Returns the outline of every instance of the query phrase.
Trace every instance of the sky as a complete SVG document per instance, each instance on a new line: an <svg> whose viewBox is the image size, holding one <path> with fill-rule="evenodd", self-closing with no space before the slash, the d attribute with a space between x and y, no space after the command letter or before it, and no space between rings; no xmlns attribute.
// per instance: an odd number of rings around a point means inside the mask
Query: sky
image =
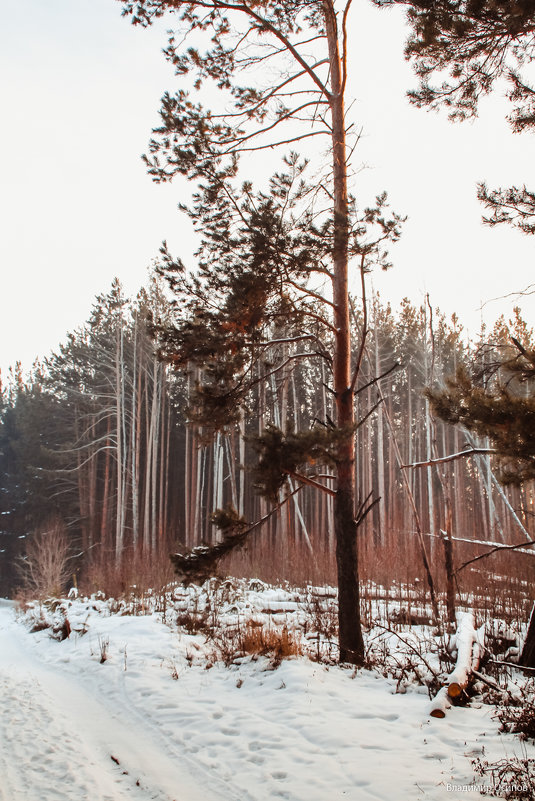
<svg viewBox="0 0 535 801"><path fill-rule="evenodd" d="M193 264L194 239L189 221L177 211L177 203L188 199L190 189L183 180L157 186L147 175L140 157L158 120L159 100L165 90L176 91L178 84L161 52L170 20L143 31L120 17L121 4L112 0L19 0L5 8L0 33L1 106L0 149L3 158L0 186L0 366L3 373L19 359L27 369L36 357L44 357L88 317L96 294L107 291L115 275L119 277L127 294L134 294L147 281L148 271L163 238L187 264ZM363 134L354 156L353 192L364 206L385 188L395 211L409 216L402 239L390 252L395 266L385 274L373 275L374 288L395 305L405 296L420 304L426 294L448 316L456 312L465 328L476 333L482 316L489 322L512 309L515 299L494 300L532 284L535 240L505 227L490 229L481 223L481 208L475 196L475 183L484 179L490 186L535 185L533 141L529 134L512 134L505 120L510 104L497 92L482 104L478 120L460 125L449 123L445 115L412 108L404 93L416 84L410 66L402 59L406 32L401 11L377 10L366 0L355 0L350 30L350 117ZM535 324L532 297L525 296L520 304L529 323ZM274 155L273 171L280 165Z"/></svg>

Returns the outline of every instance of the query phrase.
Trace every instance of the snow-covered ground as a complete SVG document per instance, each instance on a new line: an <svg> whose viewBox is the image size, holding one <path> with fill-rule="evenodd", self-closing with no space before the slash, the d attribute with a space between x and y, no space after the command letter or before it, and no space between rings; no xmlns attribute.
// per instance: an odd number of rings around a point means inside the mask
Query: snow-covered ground
<svg viewBox="0 0 535 801"><path fill-rule="evenodd" d="M514 752L533 756L533 748L499 732L491 707L483 705L451 709L443 721L427 717L428 695L421 686L396 695L396 682L373 673L315 663L303 657L286 660L275 669L267 658L243 659L228 667L212 659L203 635L189 635L161 622L161 613L142 616L109 615L104 603L73 601L67 611L73 632L61 643L51 638L49 628L32 634L9 606L0 606L0 801L266 801L281 798L290 801L401 801L466 799L469 783L482 781L474 777L471 760L481 755L492 762ZM468 798L484 797L472 786ZM102 650L107 651L107 661L100 663ZM275 590L265 603L276 600Z"/></svg>

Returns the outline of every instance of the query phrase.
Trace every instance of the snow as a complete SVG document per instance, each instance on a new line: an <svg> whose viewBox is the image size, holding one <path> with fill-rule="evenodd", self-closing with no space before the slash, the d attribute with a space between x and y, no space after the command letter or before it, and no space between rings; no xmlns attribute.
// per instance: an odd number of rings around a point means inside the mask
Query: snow
<svg viewBox="0 0 535 801"><path fill-rule="evenodd" d="M51 638L49 629L32 633L9 606L0 604L0 679L2 714L0 721L0 801L124 801L216 801L266 801L279 798L291 801L400 801L465 799L468 784L471 798L481 798L470 760L478 756L494 761L512 753L533 755L534 748L498 731L492 708L479 703L469 707L452 707L443 721L429 718L426 688L410 686L405 693L396 693L397 682L372 671L314 663L304 656L283 661L277 669L267 657L241 657L225 668L201 634L192 635L162 623L162 614L139 616L109 613L109 605L96 598L66 601L72 634L61 642ZM257 608L298 603L284 591L267 589L237 606ZM107 645L107 659L101 664L101 650Z"/></svg>
<svg viewBox="0 0 535 801"><path fill-rule="evenodd" d="M476 639L476 631L474 627L474 617L473 612L461 612L457 614L457 627L455 639L457 654L457 660L455 668L449 677L449 685L458 685L461 689L467 685L472 667L473 658L474 642ZM476 669L480 661L477 661Z"/></svg>

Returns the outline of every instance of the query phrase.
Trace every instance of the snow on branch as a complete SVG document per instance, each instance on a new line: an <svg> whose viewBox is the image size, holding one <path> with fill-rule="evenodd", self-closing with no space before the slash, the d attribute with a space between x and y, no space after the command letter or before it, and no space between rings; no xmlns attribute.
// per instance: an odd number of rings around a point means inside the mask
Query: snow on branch
<svg viewBox="0 0 535 801"><path fill-rule="evenodd" d="M468 456L486 454L495 454L499 453L495 449L481 448L471 448L446 456L415 463L401 465L402 469L426 467L449 462Z"/></svg>

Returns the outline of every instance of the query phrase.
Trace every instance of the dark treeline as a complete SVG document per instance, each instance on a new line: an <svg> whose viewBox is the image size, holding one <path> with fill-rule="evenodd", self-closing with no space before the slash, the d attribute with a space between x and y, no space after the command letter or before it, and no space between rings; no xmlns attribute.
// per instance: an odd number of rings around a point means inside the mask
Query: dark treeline
<svg viewBox="0 0 535 801"><path fill-rule="evenodd" d="M273 507L255 489L255 448L252 438L267 430L287 432L328 425L335 415L324 359L290 359L301 343L284 341L279 329L263 363L286 365L252 387L245 409L231 425L217 432L194 423L194 399L200 385L199 367L179 373L158 358L152 322L172 313L156 280L133 300L126 299L117 280L108 294L98 297L87 324L67 337L64 346L25 376L18 365L2 386L0 427L1 523L0 593L11 593L17 581L15 563L29 535L40 535L60 523L73 545L73 569L83 581L103 570L121 569L135 555L149 563L180 547L216 542L220 534L210 518L215 510L231 506L250 523L260 519ZM467 432L433 418L423 388L444 385L444 379L465 364L473 372L504 359L512 337L533 348L532 335L516 309L512 321L499 320L492 330L482 331L476 341L468 341L456 317L448 320L427 302L418 307L405 300L396 312L375 296L368 306L366 346L357 394L356 479L358 499L378 498L359 535L365 575L381 581L414 577L421 571L415 533L419 528L436 565L443 559L438 532L448 529L454 537L507 543L518 542L532 526L532 486L502 488L497 479L491 457L485 454L414 469L403 466L451 455L471 446L486 446ZM333 504L331 495L304 485L257 531L235 568L274 578L334 580ZM334 470L318 463L308 476L328 487ZM357 330L363 326L362 313L355 312L353 322ZM293 491L298 484L290 478L288 488Z"/></svg>

